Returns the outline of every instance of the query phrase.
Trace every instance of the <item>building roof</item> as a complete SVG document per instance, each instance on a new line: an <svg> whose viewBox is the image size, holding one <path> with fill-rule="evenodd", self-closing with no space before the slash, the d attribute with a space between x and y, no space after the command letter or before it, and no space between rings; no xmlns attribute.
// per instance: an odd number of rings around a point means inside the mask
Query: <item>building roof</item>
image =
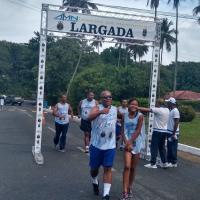
<svg viewBox="0 0 200 200"><path fill-rule="evenodd" d="M182 90L180 91L176 91L175 93L175 97L173 94L173 92L171 92L167 94L166 94L164 98L174 97L174 98L178 100L200 100L200 93L195 92L187 90Z"/></svg>

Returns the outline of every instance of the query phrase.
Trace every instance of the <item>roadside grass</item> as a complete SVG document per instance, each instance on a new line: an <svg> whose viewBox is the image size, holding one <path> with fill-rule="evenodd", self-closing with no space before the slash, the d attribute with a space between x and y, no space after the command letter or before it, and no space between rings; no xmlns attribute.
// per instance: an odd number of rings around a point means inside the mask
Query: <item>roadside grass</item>
<svg viewBox="0 0 200 200"><path fill-rule="evenodd" d="M180 123L180 143L196 147L200 148L200 115L197 115L195 119L191 122L184 122Z"/></svg>

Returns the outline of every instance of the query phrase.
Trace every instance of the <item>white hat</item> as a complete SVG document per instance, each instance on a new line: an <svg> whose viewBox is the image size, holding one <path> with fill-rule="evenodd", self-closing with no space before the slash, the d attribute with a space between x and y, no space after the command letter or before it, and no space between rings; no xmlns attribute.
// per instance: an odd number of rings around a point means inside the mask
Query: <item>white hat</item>
<svg viewBox="0 0 200 200"><path fill-rule="evenodd" d="M176 99L172 97L171 97L168 99L164 101L169 102L173 104L176 104Z"/></svg>

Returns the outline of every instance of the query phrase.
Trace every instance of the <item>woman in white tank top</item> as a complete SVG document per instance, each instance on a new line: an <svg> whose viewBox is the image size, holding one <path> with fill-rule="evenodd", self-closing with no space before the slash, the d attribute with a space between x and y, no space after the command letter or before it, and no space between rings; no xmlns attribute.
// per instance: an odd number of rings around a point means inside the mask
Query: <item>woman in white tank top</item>
<svg viewBox="0 0 200 200"><path fill-rule="evenodd" d="M124 162L123 183L123 191L122 195L121 200L127 200L131 198L132 194L131 190L132 186L135 176L136 167L138 163L140 157L140 153L141 151L145 146L145 137L144 122L144 118L142 114L135 108L138 107L138 101L135 99L130 99L128 103L128 113L125 114L122 121L123 133L123 138L125 145L124 158Z"/></svg>

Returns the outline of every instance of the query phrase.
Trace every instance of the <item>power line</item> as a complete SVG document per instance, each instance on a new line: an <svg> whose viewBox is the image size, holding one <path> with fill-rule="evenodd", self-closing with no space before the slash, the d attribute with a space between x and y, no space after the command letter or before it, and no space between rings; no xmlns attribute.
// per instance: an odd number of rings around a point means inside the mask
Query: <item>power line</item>
<svg viewBox="0 0 200 200"><path fill-rule="evenodd" d="M25 8L32 9L30 10L38 12L41 10L36 8L37 7L32 7L22 3L23 2L18 2L17 0L17 2L12 0L8 0L9 2L16 5L21 6Z"/></svg>
<svg viewBox="0 0 200 200"><path fill-rule="evenodd" d="M96 3L97 6L99 6L107 8L116 9L130 11L141 13L146 13L154 15L154 11L146 9L131 8L119 6L114 6L110 5L100 4ZM158 15L162 16L175 17L176 17L176 14L172 12L170 12L158 11ZM196 20L197 20L197 17L193 16L194 15L184 14L179 14L179 18L187 19Z"/></svg>
<svg viewBox="0 0 200 200"><path fill-rule="evenodd" d="M33 3L28 2L25 0L16 0L21 3L22 3L31 7L33 7L37 9L41 9L41 6L37 6L36 4L31 4Z"/></svg>

